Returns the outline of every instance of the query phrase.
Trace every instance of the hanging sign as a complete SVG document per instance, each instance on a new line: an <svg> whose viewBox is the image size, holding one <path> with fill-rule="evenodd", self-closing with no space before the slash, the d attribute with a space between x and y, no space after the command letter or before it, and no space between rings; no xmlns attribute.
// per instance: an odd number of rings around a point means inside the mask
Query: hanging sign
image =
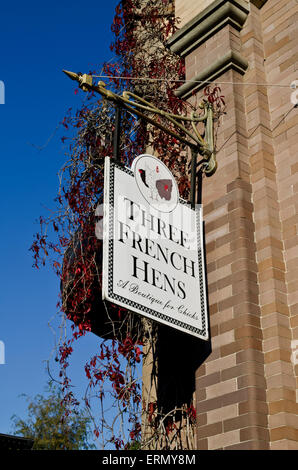
<svg viewBox="0 0 298 470"><path fill-rule="evenodd" d="M171 172L158 158L145 154L136 158L131 168L127 168L106 157L105 162L103 250L103 298L127 309L205 340L209 338L208 327L206 288L202 231L202 217L201 208L192 209L186 201L180 198L176 182Z"/></svg>

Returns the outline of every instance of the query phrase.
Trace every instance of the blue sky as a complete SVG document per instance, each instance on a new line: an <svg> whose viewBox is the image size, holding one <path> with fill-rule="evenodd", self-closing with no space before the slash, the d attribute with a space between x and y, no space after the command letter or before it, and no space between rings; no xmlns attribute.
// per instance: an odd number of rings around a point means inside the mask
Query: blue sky
<svg viewBox="0 0 298 470"><path fill-rule="evenodd" d="M65 159L61 138L64 134L63 128L59 125L69 107L80 107L84 92L74 94L75 84L62 73L62 69L85 72L99 70L103 61L112 59L113 54L108 47L112 39L110 28L118 1L114 0L107 2L91 0L85 4L76 0L58 2L22 1L4 2L1 7L0 50L0 78L5 84L5 104L0 106L0 155L1 161L0 180L1 236L0 307L0 339L5 345L5 364L0 364L0 433L11 433L11 415L25 416L26 402L20 395L24 393L32 396L43 392L48 378L44 361L48 359L54 344L54 338L48 323L55 313L59 289L58 279L48 266L38 271L32 267L33 259L29 250L34 234L38 229L37 219L51 208L58 189L58 179L57 174ZM86 384L83 367L85 362L95 351L100 339L91 334L78 343L72 361L72 380L79 398Z"/></svg>

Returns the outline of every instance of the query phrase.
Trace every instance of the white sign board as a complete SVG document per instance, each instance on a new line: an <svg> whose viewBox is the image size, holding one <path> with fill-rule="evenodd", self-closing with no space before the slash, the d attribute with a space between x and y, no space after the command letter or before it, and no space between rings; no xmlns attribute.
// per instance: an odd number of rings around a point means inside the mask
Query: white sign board
<svg viewBox="0 0 298 470"><path fill-rule="evenodd" d="M202 219L201 208L191 209L190 205L179 197L177 185L173 176L166 166L158 159L150 155L141 155L135 159L130 169L116 163L107 156L105 162L104 207L103 266L103 299L107 300L152 319L205 340L209 338L202 232Z"/></svg>

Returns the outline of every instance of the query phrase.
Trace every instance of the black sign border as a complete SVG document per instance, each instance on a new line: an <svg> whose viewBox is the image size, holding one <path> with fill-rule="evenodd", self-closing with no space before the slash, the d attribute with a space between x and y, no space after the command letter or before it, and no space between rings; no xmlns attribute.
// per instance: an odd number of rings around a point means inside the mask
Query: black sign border
<svg viewBox="0 0 298 470"><path fill-rule="evenodd" d="M110 160L109 171L109 199L108 203L109 213L109 221L108 260L108 266L111 268L108 272L108 294L109 300L113 300L118 301L126 305L150 314L151 317L156 318L174 326L177 326L193 335L200 335L203 339L208 340L209 338L208 326L206 321L207 315L207 306L205 300L206 294L203 287L206 283L206 279L204 275L202 254L203 249L198 250L198 257L199 279L201 307L203 307L204 315L202 315L202 329L197 328L181 321L172 318L166 315L139 304L137 302L133 301L114 293L113 288L114 260L113 256L114 250L114 196L115 174L115 168L128 174L133 177L135 177L133 171L126 167L116 163ZM198 247L202 247L201 238L201 231L197 229L197 241ZM199 212L194 209L190 209L196 211L196 217L197 227L200 227ZM187 205L189 203L180 197L179 199L179 203Z"/></svg>

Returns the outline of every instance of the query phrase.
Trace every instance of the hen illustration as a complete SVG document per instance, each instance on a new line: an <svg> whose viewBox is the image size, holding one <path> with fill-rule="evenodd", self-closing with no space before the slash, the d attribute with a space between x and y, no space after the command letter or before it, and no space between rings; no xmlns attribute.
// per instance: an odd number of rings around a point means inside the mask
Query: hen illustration
<svg viewBox="0 0 298 470"><path fill-rule="evenodd" d="M139 169L140 176L142 181L146 187L150 190L150 196L149 194L150 199L157 201L161 199L164 199L168 201L171 199L172 185L172 181L169 179L159 179L159 168L160 167L156 166L155 171L146 165L145 169Z"/></svg>
<svg viewBox="0 0 298 470"><path fill-rule="evenodd" d="M143 181L144 185L149 188L148 184L146 182L146 174L145 170L141 169L139 169L140 176L142 181Z"/></svg>

